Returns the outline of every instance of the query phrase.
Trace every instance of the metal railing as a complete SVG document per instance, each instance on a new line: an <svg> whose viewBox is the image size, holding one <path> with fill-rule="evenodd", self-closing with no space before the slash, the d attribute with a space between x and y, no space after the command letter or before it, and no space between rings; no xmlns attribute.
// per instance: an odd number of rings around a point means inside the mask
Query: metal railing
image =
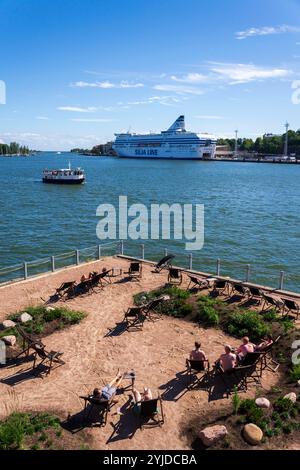
<svg viewBox="0 0 300 470"><path fill-rule="evenodd" d="M120 240L101 244L82 249L78 249L45 258L27 262L25 261L19 264L12 266L0 268L0 285L7 282L22 280L48 272L53 272L66 267L80 265L91 261L95 261L104 257L111 256L118 254L155 262L167 254L174 254L176 257L174 264L185 269L199 271L219 276L228 277L242 281L260 284L276 289L281 289L292 290L297 293L297 288L300 283L300 274L287 273L282 270L276 274L274 271L263 266L260 268L248 263L241 263L231 260L224 260L219 258L214 260L205 257L200 252L188 253L171 248L164 243L141 244L136 242Z"/></svg>

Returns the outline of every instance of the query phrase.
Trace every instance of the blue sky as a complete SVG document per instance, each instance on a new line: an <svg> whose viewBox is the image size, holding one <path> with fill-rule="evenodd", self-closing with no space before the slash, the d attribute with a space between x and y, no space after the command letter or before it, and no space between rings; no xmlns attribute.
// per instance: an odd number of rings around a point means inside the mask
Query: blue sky
<svg viewBox="0 0 300 470"><path fill-rule="evenodd" d="M0 79L6 83L6 105L0 104L0 141L16 140L38 149L69 149L76 146L87 147L112 139L114 132L131 130L137 132L159 131L169 126L179 114L185 114L187 128L191 130L212 132L219 136L233 136L235 128L244 136L255 137L265 132L282 132L284 123L287 119L292 128L299 128L300 105L292 102L292 83L300 78L300 0L286 0L203 1L195 0L153 0L149 2L136 0L0 0Z"/></svg>

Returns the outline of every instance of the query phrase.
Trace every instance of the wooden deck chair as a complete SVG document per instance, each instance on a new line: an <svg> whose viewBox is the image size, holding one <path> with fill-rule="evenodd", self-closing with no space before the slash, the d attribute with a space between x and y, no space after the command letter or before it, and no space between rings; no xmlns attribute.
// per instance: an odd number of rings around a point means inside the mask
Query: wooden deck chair
<svg viewBox="0 0 300 470"><path fill-rule="evenodd" d="M195 276L189 275L188 274L189 279L189 283L187 289L187 290L196 289L203 289L208 287L208 283L207 279L203 278L199 278Z"/></svg>
<svg viewBox="0 0 300 470"><path fill-rule="evenodd" d="M281 312L283 311L284 304L283 301L267 294L263 294L263 303L262 307L261 312L264 312L268 310L273 307L276 311Z"/></svg>
<svg viewBox="0 0 300 470"><path fill-rule="evenodd" d="M296 320L298 320L299 315L300 311L300 306L292 299L287 299L281 298L281 300L283 303L283 308L282 313L286 315L293 314L297 315L296 316Z"/></svg>
<svg viewBox="0 0 300 470"><path fill-rule="evenodd" d="M63 365L66 363L60 358L63 354L62 352L50 351L51 352L46 351L44 347L40 347L36 345L35 345L31 347L34 349L34 358L33 369L36 369L42 365L46 367L47 371L47 375L50 374L52 368L55 364L59 366ZM37 364L36 365L38 357L41 361Z"/></svg>
<svg viewBox="0 0 300 470"><path fill-rule="evenodd" d="M247 286L249 291L249 300L254 300L259 305L261 302L263 298L263 291L260 289L256 287L251 286Z"/></svg>
<svg viewBox="0 0 300 470"><path fill-rule="evenodd" d="M182 282L182 273L179 269L171 267L172 268L169 268L168 280L168 284L173 285L180 285Z"/></svg>
<svg viewBox="0 0 300 470"><path fill-rule="evenodd" d="M175 258L175 256L171 254L169 255L167 255L160 260L156 265L155 268L155 272L159 272L163 269L169 267L171 263L171 260Z"/></svg>
<svg viewBox="0 0 300 470"><path fill-rule="evenodd" d="M143 306L138 306L140 307L131 307L125 312L123 322L127 323L126 324L126 329L129 330L133 329L136 330L142 330L145 319L145 316L143 312Z"/></svg>
<svg viewBox="0 0 300 470"><path fill-rule="evenodd" d="M22 351L14 358L17 358L24 354L27 356L29 355L31 349L34 349L34 345L39 347L44 348L45 346L40 339L36 337L25 332L21 326L17 324L15 327L16 330L22 339Z"/></svg>
<svg viewBox="0 0 300 470"><path fill-rule="evenodd" d="M226 295L226 290L228 294L228 282L229 281L216 279L214 282L212 289L212 293L214 294L221 295Z"/></svg>
<svg viewBox="0 0 300 470"><path fill-rule="evenodd" d="M59 298L63 298L66 294L66 292L70 290L75 284L77 282L73 281L69 281L61 284L61 285L57 290L56 288L56 293L55 293Z"/></svg>
<svg viewBox="0 0 300 470"><path fill-rule="evenodd" d="M82 296L86 294L89 294L92 289L91 288L91 279L87 279L87 280L82 281L75 286L75 290L74 292L75 296Z"/></svg>
<svg viewBox="0 0 300 470"><path fill-rule="evenodd" d="M137 405L140 405L140 428L143 429L147 425L153 425L161 427L164 423L164 414L162 400L159 394L156 399L142 401Z"/></svg>
<svg viewBox="0 0 300 470"><path fill-rule="evenodd" d="M199 384L205 379L207 378L209 373L210 365L208 360L189 360L188 358L186 362L187 366L187 388L193 388ZM195 377L196 375L196 381L193 381L193 377ZM199 378L198 376L201 372L201 376Z"/></svg>
<svg viewBox="0 0 300 470"><path fill-rule="evenodd" d="M100 426L104 427L106 425L109 412L116 402L112 396L109 400L103 399L94 398L92 394L87 396L80 396L80 398L84 400L83 423L87 422L91 415L94 409L97 409L99 416L99 420Z"/></svg>
<svg viewBox="0 0 300 470"><path fill-rule="evenodd" d="M276 346L279 341L281 337L280 334L272 343L263 349L261 350L262 356L262 370L268 370L272 372L276 373L279 368L280 364L275 360L274 355L274 346Z"/></svg>
<svg viewBox="0 0 300 470"><path fill-rule="evenodd" d="M130 264L129 269L127 273L131 279L140 279L142 276L142 263L138 262L133 262L131 263Z"/></svg>
<svg viewBox="0 0 300 470"><path fill-rule="evenodd" d="M163 303L171 299L170 298L170 297L166 295L163 295L152 300L145 305L143 307L143 313L145 314L146 318L150 320L150 321L154 321L160 318L161 317L161 313L160 308ZM153 318L153 314L154 312L155 316Z"/></svg>
<svg viewBox="0 0 300 470"><path fill-rule="evenodd" d="M249 297L249 289L242 284L241 283L231 282L230 284L231 290L230 294L231 296L238 295L246 299L247 298Z"/></svg>

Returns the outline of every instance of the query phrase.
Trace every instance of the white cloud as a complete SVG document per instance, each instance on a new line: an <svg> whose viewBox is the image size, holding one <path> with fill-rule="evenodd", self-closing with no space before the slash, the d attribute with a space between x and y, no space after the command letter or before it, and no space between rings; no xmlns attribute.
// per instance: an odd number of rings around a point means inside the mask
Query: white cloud
<svg viewBox="0 0 300 470"><path fill-rule="evenodd" d="M268 27L270 26L260 27L261 28L252 27L246 30L237 32L236 35L236 39L242 40L248 38L246 37L263 36L286 33L299 33L300 31L300 27L296 26L292 26L283 24L283 25L278 26L274 27L275 26Z"/></svg>
<svg viewBox="0 0 300 470"><path fill-rule="evenodd" d="M144 83L134 83L126 81L122 81L118 83L114 83L107 80L100 82L99 81L95 82L90 82L78 81L73 83L72 82L70 86L74 87L83 88L91 88L110 89L115 88L120 89L135 88L139 88L144 87Z"/></svg>
<svg viewBox="0 0 300 470"><path fill-rule="evenodd" d="M88 113L92 113L97 111L97 108L95 107L85 107L87 108L72 106L61 106L56 109L60 111L73 112Z"/></svg>
<svg viewBox="0 0 300 470"><path fill-rule="evenodd" d="M195 87L190 87L182 85L164 84L158 84L153 87L154 90L160 91L173 92L179 94L188 94L201 95L205 92Z"/></svg>
<svg viewBox="0 0 300 470"><path fill-rule="evenodd" d="M88 123L96 122L103 123L107 122L111 122L116 121L112 119L98 118L92 119L78 118L74 118L70 120L74 122L90 122Z"/></svg>
<svg viewBox="0 0 300 470"><path fill-rule="evenodd" d="M180 78L174 75L171 76L171 79L174 81L183 83L196 84L202 83L207 81L208 77L205 75L197 73L188 73L188 74Z"/></svg>
<svg viewBox="0 0 300 470"><path fill-rule="evenodd" d="M245 83L256 80L261 80L273 78L282 78L290 75L291 71L281 68L270 68L257 66L253 64L241 64L219 63L212 63L210 70L219 76L219 78L229 82L231 84L241 83Z"/></svg>
<svg viewBox="0 0 300 470"><path fill-rule="evenodd" d="M210 120L221 120L225 118L223 116L215 115L197 115L193 117L197 119Z"/></svg>
<svg viewBox="0 0 300 470"><path fill-rule="evenodd" d="M35 119L40 120L48 120L50 119L46 116L36 116Z"/></svg>

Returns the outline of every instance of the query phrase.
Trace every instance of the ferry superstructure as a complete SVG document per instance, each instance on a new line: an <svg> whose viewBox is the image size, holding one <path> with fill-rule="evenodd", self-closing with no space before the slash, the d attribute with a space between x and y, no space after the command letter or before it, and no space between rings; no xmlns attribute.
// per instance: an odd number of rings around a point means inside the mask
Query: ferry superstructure
<svg viewBox="0 0 300 470"><path fill-rule="evenodd" d="M162 158L171 159L194 159L199 160L203 159L208 160L215 158L216 140L215 136L204 133L197 133L186 131L185 126L185 119L183 115L180 115L169 129L158 134L137 134L129 133L115 134L115 140L113 148L119 157L136 158L145 158L158 159Z"/></svg>

